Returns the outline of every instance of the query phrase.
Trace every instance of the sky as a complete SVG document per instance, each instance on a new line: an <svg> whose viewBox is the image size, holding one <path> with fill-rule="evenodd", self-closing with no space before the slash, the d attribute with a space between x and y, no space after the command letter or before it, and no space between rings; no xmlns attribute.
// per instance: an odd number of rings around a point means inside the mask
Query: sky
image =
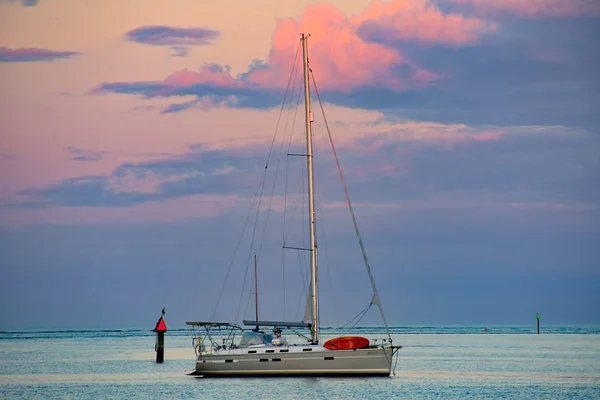
<svg viewBox="0 0 600 400"><path fill-rule="evenodd" d="M260 319L301 319L306 281L305 252L281 248L306 246L304 159L286 153L303 153L301 78L294 67L301 32L309 34L310 64L337 150L385 312L390 325L534 325L537 311L545 324L600 324L600 51L600 2L593 0L300 0L288 1L102 0L0 0L0 330L47 328L152 327L165 306L167 326L182 326L186 320L239 320L254 317L252 254L258 253ZM326 326L346 323L371 301L370 286L331 152L315 91L313 95L321 321ZM380 324L376 310L371 310L360 324Z"/></svg>

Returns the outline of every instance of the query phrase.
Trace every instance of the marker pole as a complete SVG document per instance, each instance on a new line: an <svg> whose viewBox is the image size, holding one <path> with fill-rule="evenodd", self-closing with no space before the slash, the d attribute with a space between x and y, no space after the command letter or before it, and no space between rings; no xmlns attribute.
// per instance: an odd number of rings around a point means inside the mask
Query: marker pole
<svg viewBox="0 0 600 400"><path fill-rule="evenodd" d="M164 335L167 330L167 328L163 317L165 313L165 309L163 308L161 317L159 319L153 331L157 333L157 339L155 348L156 354L156 363L164 363Z"/></svg>
<svg viewBox="0 0 600 400"><path fill-rule="evenodd" d="M163 363L164 361L164 332L157 332L157 336L156 355L156 363Z"/></svg>

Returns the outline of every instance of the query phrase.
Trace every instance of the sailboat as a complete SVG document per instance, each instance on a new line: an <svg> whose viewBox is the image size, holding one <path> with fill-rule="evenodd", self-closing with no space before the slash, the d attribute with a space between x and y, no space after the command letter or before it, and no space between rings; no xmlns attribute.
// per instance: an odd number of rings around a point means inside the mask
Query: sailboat
<svg viewBox="0 0 600 400"><path fill-rule="evenodd" d="M389 376L392 371L392 362L401 346L394 346L370 269L349 198L348 203L373 290L372 304L378 307L386 329L387 337L378 341L359 336L344 336L331 339L321 344L318 289L315 209L313 179L313 150L311 126L313 115L311 109L308 48L308 35L301 34L303 62L305 123L308 178L308 218L310 247L304 250L310 251L310 284L307 307L309 318L300 322L258 320L258 300L256 308L256 320L244 320L243 325L227 322L185 322L196 329L193 341L196 357L195 370L189 374L206 377L281 376ZM296 332L300 329L308 330L311 336L298 334L306 339L306 343L290 343L281 335L284 328ZM269 334L267 327L273 329Z"/></svg>

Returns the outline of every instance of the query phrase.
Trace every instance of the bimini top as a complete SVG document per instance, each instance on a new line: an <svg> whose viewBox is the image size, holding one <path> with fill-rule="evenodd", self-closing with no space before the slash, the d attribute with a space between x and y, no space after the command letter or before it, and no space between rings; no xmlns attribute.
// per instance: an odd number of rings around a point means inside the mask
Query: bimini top
<svg viewBox="0 0 600 400"><path fill-rule="evenodd" d="M312 323L298 322L272 321L255 321L243 320L243 324L246 325L267 326L280 327L285 327L289 328L293 327L304 328L312 328Z"/></svg>
<svg viewBox="0 0 600 400"><path fill-rule="evenodd" d="M203 321L199 322L191 321L185 322L186 324L187 325L193 326L210 327L218 328L219 327L230 327L238 329L243 330L239 325L231 323L225 322L207 322Z"/></svg>

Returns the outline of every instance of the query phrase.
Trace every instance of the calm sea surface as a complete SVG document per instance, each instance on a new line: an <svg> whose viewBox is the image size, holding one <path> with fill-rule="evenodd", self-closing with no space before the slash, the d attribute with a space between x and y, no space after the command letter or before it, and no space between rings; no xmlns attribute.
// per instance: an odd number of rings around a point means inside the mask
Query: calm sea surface
<svg viewBox="0 0 600 400"><path fill-rule="evenodd" d="M405 347L400 352L394 376L387 378L331 378L211 379L188 377L184 372L194 369L194 353L190 343L193 332L187 329L170 330L166 335L165 363L155 364L155 335L148 330L121 330L0 332L0 398L59 399L117 398L122 399L240 399L387 399L391 398L426 399L600 399L600 327L590 327L545 327L545 334L535 335L531 327L489 327L489 332L483 333L481 328L457 327L416 327L392 329L394 342ZM357 334L384 337L381 328L359 328L352 331Z"/></svg>

